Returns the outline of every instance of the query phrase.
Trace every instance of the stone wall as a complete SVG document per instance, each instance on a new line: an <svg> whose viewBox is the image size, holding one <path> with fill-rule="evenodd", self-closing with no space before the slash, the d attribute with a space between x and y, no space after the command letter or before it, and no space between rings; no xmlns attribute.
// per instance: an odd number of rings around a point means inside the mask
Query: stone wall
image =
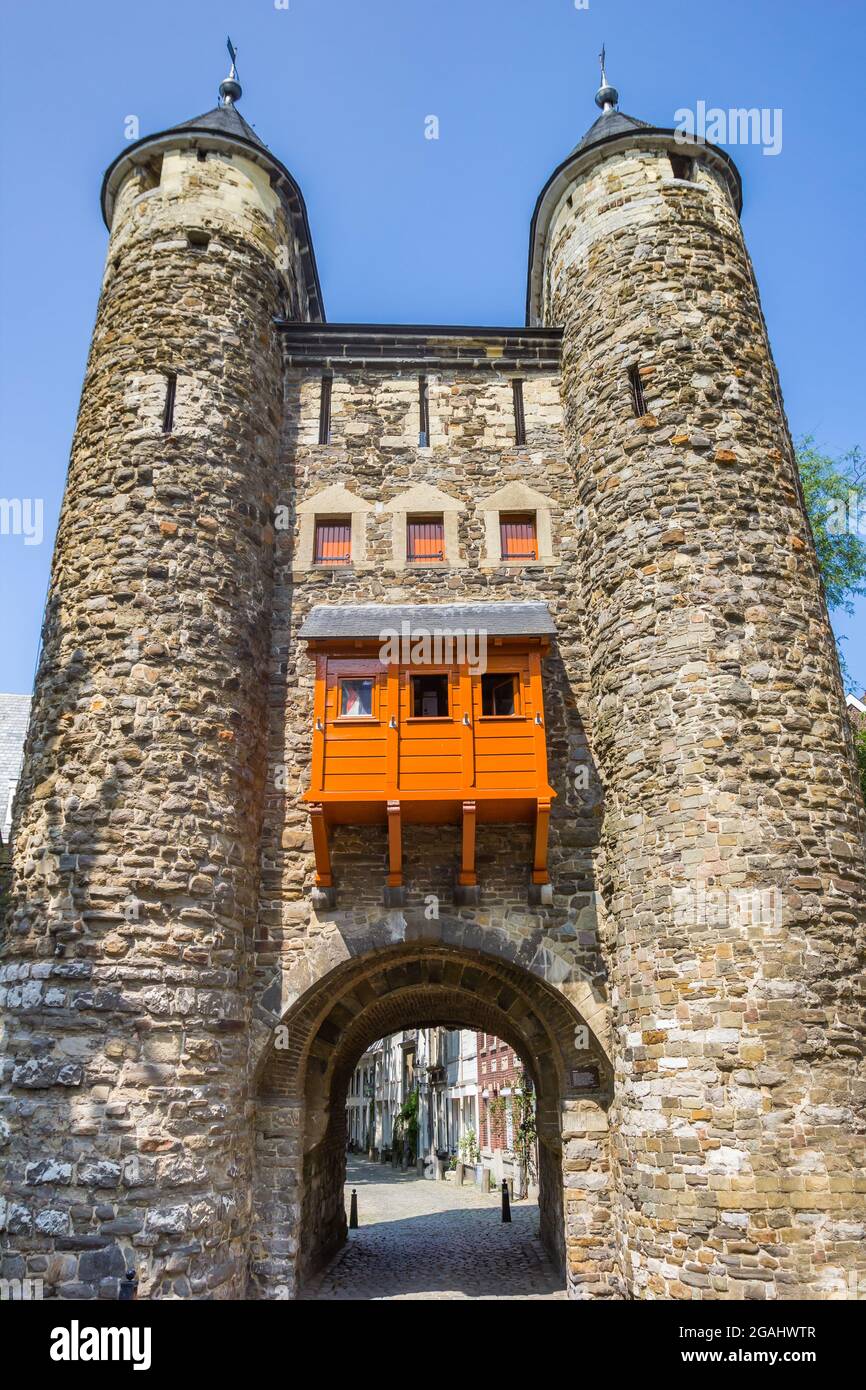
<svg viewBox="0 0 866 1390"><path fill-rule="evenodd" d="M576 496L594 543L578 548L577 568L590 664L593 749L606 794L602 892L612 927L616 1084L613 1114L627 1278L635 1298L837 1297L864 1268L863 968L864 816L856 788L834 646L752 271L726 186L699 158L694 182L674 181L666 151L636 135L609 146L573 182L554 217L547 252L548 320L564 326L563 390ZM636 419L627 371L639 366L647 410Z"/></svg>
<svg viewBox="0 0 866 1390"><path fill-rule="evenodd" d="M564 455L557 370L508 344L416 339L392 344L378 332L361 348L348 332L329 353L324 329L289 327L285 463L276 499L285 521L277 530L267 795L263 833L256 996L262 1003L256 1047L268 1055L279 1019L292 1019L311 991L347 960L373 960L382 948L437 929L424 915L431 894L441 915L455 916L497 952L504 944L528 965L540 957L559 988L595 994L591 1027L604 1034L605 970L595 914L593 850L600 832L600 802L581 711L585 666L573 580L580 536L574 520L570 476ZM311 747L313 663L296 634L314 603L474 601L543 600L556 620L560 634L544 666L549 774L557 794L550 827L551 907L529 906L530 827L490 825L477 828L481 904L472 910L455 907L454 888L459 858L458 826L403 826L405 909L383 915L386 827L336 827L332 848L337 887L336 910L311 910L314 864L307 812L297 798L308 782ZM289 1228L281 1246L319 1259L344 1229L334 1201L336 1152L342 1172L342 1136L324 1136L308 1107L305 1117L306 1172L297 1155ZM535 565L490 564L485 502L508 484L529 487L549 504L552 526L552 559ZM407 567L395 552L392 507L406 493L417 499L408 510L436 511L458 502L454 562L440 567ZM363 504L364 562L330 570L297 565L304 515L314 514L317 496L326 511ZM545 1160L545 1235L556 1257L564 1259L562 1101L567 1079L560 1075L554 1108L555 1148ZM605 1273L578 1243L594 1220L585 1213L580 1234L574 1221L573 1280L605 1288ZM330 442L318 443L322 370L333 374ZM419 447L418 377L429 379L431 447ZM527 445L516 446L511 376L523 378ZM278 1283L292 1279L291 1269L266 1255L264 1237L255 1264L258 1277ZM268 1079L259 1087L265 1126L272 1112ZM330 1122L342 1123L342 1098L328 1097ZM285 1093L303 1102L303 1068ZM401 362L399 371L371 361L376 352ZM568 1157L575 1174L588 1167L575 1152ZM583 1198L573 1178L575 1204Z"/></svg>

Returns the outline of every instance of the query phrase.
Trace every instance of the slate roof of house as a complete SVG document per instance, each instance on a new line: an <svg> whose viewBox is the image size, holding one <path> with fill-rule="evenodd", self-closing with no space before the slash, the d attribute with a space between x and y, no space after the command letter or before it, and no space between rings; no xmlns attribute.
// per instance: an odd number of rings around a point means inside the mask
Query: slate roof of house
<svg viewBox="0 0 866 1390"><path fill-rule="evenodd" d="M0 694L0 833L4 842L7 840L10 823L8 812L11 806L9 791L16 786L20 775L31 700L30 695Z"/></svg>
<svg viewBox="0 0 866 1390"><path fill-rule="evenodd" d="M384 634L391 632L402 633L404 623L409 623L409 635L420 634L483 632L490 636L553 635L556 628L545 603L487 603L432 605L318 605L309 612L300 630L301 638L372 638L385 640Z"/></svg>

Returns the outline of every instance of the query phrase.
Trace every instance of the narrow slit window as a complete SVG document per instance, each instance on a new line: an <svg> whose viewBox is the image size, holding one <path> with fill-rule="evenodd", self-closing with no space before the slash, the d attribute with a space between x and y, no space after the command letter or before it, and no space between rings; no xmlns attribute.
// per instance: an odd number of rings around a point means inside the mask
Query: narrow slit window
<svg viewBox="0 0 866 1390"><path fill-rule="evenodd" d="M419 381L419 447L429 447L430 439L429 406L429 397L428 382L426 376L420 376Z"/></svg>
<svg viewBox="0 0 866 1390"><path fill-rule="evenodd" d="M316 521L315 538L314 561L317 565L335 566L351 564L351 523L349 518L328 518Z"/></svg>
<svg viewBox="0 0 866 1390"><path fill-rule="evenodd" d="M647 407L641 379L639 366L635 364L629 368L629 379L634 413L636 417L641 417L647 414Z"/></svg>
<svg viewBox="0 0 866 1390"><path fill-rule="evenodd" d="M674 178L689 181L693 179L694 161L689 156L679 155L671 153L669 157Z"/></svg>
<svg viewBox="0 0 866 1390"><path fill-rule="evenodd" d="M319 422L319 444L329 444L331 435L332 384L332 377L324 376L321 381L320 409Z"/></svg>
<svg viewBox="0 0 866 1390"><path fill-rule="evenodd" d="M158 156L138 166L139 179L142 191L150 191L160 186L163 166L163 156Z"/></svg>
<svg viewBox="0 0 866 1390"><path fill-rule="evenodd" d="M340 717L355 718L367 718L372 717L372 701L373 683L372 679L354 679L340 681Z"/></svg>
<svg viewBox="0 0 866 1390"><path fill-rule="evenodd" d="M534 560L538 558L536 519L534 514L502 513L500 519L501 559L506 560Z"/></svg>
<svg viewBox="0 0 866 1390"><path fill-rule="evenodd" d="M515 439L517 446L526 445L526 434L524 400L524 385L522 379L514 379L512 383L514 409Z"/></svg>
<svg viewBox="0 0 866 1390"><path fill-rule="evenodd" d="M432 564L443 563L445 559L444 536L444 521L442 517L410 517L407 522L407 562L418 564Z"/></svg>
<svg viewBox="0 0 866 1390"><path fill-rule="evenodd" d="M166 378L166 388L162 428L164 433L171 433L174 426L174 421L177 381L177 373L167 373Z"/></svg>
<svg viewBox="0 0 866 1390"><path fill-rule="evenodd" d="M412 701L412 715L416 718L448 718L448 678L444 675L423 676L411 677Z"/></svg>
<svg viewBox="0 0 866 1390"><path fill-rule="evenodd" d="M482 715L489 717L494 716L505 717L517 714L517 678L515 674L486 673L482 677Z"/></svg>

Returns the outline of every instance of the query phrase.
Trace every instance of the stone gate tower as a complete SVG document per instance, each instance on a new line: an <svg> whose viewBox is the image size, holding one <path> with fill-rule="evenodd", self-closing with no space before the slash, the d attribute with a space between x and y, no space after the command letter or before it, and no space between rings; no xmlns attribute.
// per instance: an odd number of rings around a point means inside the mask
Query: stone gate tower
<svg viewBox="0 0 866 1390"><path fill-rule="evenodd" d="M585 540L576 553L591 676L592 748L606 792L599 876L610 917L616 1079L613 1123L626 1278L634 1297L826 1296L863 1264L864 1176L864 816L856 790L835 648L755 279L740 227L741 179L726 153L625 116L603 74L598 121L546 184L532 221L528 321L561 324L565 431Z"/></svg>
<svg viewBox="0 0 866 1390"><path fill-rule="evenodd" d="M110 241L54 558L27 756L27 784L18 818L15 891L19 902L6 942L7 1034L17 1144L6 1174L9 1238L56 1237L55 1256L30 1271L85 1293L124 1270L120 1241L171 1231L222 1251L201 1275L208 1290L222 1286L243 1266L244 1184L249 1182L250 1148L243 1115L249 1011L248 971L264 772L265 691L259 676L268 652L273 563L273 496L282 424L282 365L274 318L320 318L319 291L302 201L293 180L236 111L239 85L232 74L221 86L218 108L125 149L104 175L102 204ZM118 1192L148 1194L149 1221L108 1221L74 1231L65 1199L74 1190L105 1210ZM77 1155L75 1165L45 1157L61 1134ZM38 1198L31 1213L15 1199L25 1190Z"/></svg>
<svg viewBox="0 0 866 1390"><path fill-rule="evenodd" d="M47 1296L110 1296L130 1263L148 1297L286 1297L343 1239L344 1096L356 1059L377 1036L419 1023L477 1027L510 1041L531 1074L538 1100L542 1234L576 1298L842 1297L864 1273L864 825L833 642L754 278L739 226L740 177L727 154L623 115L606 81L597 98L603 114L542 191L532 225L525 329L326 324L303 199L292 177L239 114L234 70L214 111L126 148L104 177L108 256L59 531L15 829L13 899L2 946L1 1273L44 1278Z"/></svg>

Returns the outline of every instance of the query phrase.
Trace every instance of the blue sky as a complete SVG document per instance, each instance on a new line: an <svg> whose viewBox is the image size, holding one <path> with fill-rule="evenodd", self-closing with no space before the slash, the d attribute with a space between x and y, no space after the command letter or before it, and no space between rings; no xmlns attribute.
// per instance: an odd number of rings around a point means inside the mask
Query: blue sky
<svg viewBox="0 0 866 1390"><path fill-rule="evenodd" d="M143 135L211 109L226 65L225 34L238 46L243 114L297 177L307 202L329 320L522 324L528 228L535 199L548 175L592 122L600 43L607 45L609 78L620 88L622 110L660 125L673 125L676 109L697 106L782 108L784 141L776 157L752 145L733 148L745 185L744 227L755 265L794 435L810 433L833 455L866 441L863 418L864 222L862 75L866 66L864 10L847 0L735 0L712 6L668 0L591 0L584 10L567 0L295 0L283 10L271 0L149 0L146 6L91 0L84 6L45 1L7 7L4 18L4 105L0 175L0 497L44 498L44 541L25 546L23 536L0 535L0 691L27 692L31 686L51 551L107 242L97 202L102 171L124 143L124 121L136 114ZM866 599L851 619L834 614L858 695L866 688ZM440 139L424 139L426 116L439 117Z"/></svg>

